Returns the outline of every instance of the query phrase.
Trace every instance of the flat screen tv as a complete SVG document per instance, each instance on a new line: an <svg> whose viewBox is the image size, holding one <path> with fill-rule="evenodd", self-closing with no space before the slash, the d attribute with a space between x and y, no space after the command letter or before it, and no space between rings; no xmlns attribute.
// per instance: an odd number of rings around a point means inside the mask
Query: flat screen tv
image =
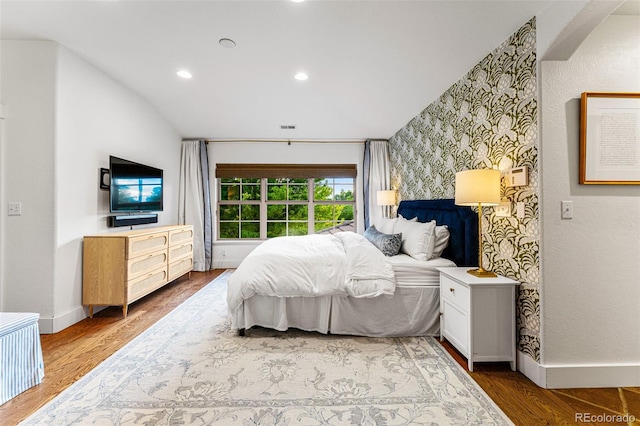
<svg viewBox="0 0 640 426"><path fill-rule="evenodd" d="M160 169L112 156L110 156L110 211L115 213L120 212L155 212L163 210L163 171Z"/></svg>

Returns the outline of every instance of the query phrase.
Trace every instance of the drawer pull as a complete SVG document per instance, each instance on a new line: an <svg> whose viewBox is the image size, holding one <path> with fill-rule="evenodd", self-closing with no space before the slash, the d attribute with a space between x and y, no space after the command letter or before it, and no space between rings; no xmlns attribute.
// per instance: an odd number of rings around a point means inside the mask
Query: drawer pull
<svg viewBox="0 0 640 426"><path fill-rule="evenodd" d="M451 288L449 289L451 293L454 293L455 291L455 289L453 288Z"/></svg>

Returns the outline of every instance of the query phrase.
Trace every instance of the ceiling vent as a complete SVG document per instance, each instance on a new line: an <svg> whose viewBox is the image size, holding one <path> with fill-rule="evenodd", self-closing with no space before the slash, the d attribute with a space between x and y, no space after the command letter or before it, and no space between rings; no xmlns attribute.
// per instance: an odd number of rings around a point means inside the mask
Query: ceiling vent
<svg viewBox="0 0 640 426"><path fill-rule="evenodd" d="M284 130L292 130L296 129L296 125L280 125L280 128Z"/></svg>

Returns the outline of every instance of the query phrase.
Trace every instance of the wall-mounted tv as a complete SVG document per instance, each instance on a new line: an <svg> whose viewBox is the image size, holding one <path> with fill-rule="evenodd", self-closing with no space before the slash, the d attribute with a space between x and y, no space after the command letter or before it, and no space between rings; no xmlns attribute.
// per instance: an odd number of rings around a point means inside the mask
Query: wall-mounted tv
<svg viewBox="0 0 640 426"><path fill-rule="evenodd" d="M131 161L116 157L110 155L110 212L155 212L163 210L163 170Z"/></svg>

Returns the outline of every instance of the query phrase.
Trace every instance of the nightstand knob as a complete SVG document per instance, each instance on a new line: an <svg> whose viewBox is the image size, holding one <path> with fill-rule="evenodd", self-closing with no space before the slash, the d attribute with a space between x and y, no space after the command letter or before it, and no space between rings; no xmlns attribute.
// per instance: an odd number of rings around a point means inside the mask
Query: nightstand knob
<svg viewBox="0 0 640 426"><path fill-rule="evenodd" d="M454 288L450 288L450 290L449 288L450 292L454 293L455 292Z"/></svg>

